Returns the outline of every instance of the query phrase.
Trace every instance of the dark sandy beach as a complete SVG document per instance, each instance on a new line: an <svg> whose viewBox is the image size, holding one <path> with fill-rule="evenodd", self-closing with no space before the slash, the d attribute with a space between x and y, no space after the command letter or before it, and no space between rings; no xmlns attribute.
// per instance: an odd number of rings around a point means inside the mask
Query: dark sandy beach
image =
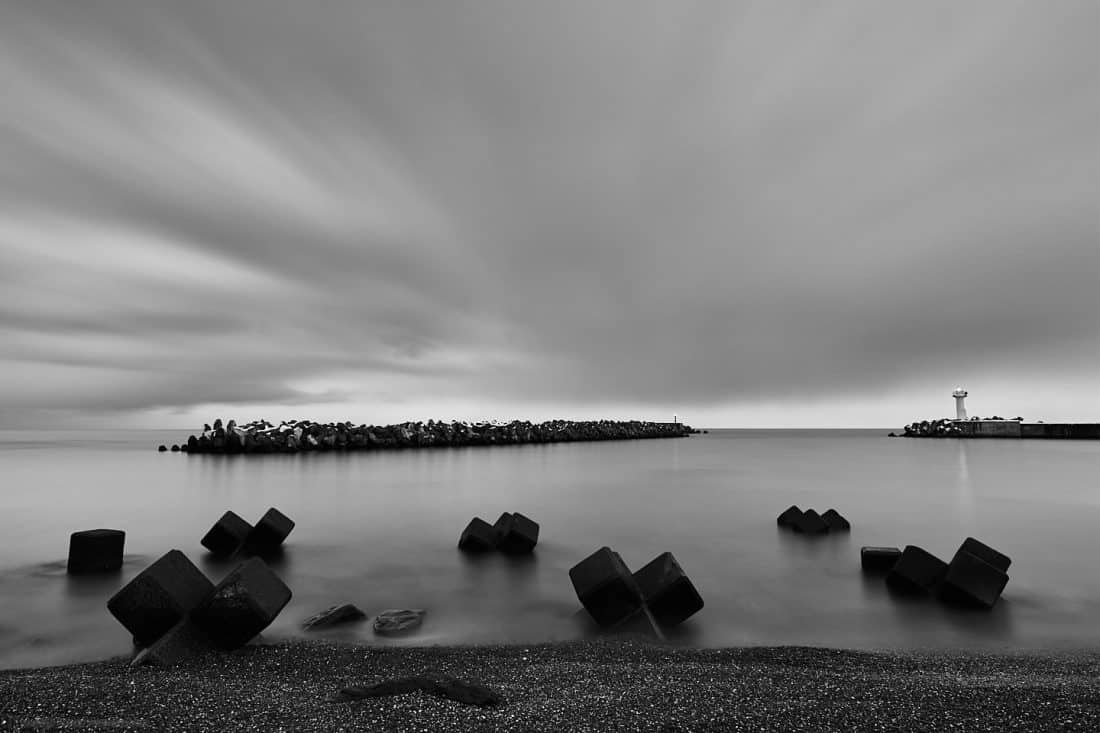
<svg viewBox="0 0 1100 733"><path fill-rule="evenodd" d="M615 731L1001 731L1100 730L1100 653L1015 654L931 653L872 653L799 647L704 650L670 648L635 638L523 646L377 648L330 642L282 642L250 646L233 653L193 661L171 669L129 667L125 658L61 667L0 672L0 730L134 731ZM355 702L332 701L343 687L366 685L399 676L444 675L488 686L505 698L498 707L479 708L418 692Z"/></svg>

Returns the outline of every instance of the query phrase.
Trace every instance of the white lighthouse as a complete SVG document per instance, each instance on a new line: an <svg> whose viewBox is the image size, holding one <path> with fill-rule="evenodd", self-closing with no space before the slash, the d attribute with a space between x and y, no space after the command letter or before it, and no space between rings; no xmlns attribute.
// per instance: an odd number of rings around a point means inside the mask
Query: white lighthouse
<svg viewBox="0 0 1100 733"><path fill-rule="evenodd" d="M953 397L955 398L956 404L957 415L956 419L960 421L966 421L968 418L965 406L964 401L968 394L966 390L958 386L953 392Z"/></svg>

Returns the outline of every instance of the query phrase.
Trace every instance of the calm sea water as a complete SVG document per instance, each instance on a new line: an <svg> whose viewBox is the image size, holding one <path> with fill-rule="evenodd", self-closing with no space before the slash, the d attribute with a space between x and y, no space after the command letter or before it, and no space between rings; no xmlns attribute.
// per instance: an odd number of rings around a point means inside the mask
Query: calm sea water
<svg viewBox="0 0 1100 733"><path fill-rule="evenodd" d="M684 439L296 456L231 457L158 454L154 446L184 439L179 431L109 432L0 432L0 667L36 666L127 654L131 637L106 611L105 600L151 561L171 548L181 549L216 581L234 566L210 561L198 540L221 513L230 508L251 521L274 505L298 522L277 569L295 597L264 636L301 636L300 620L333 603L353 602L371 614L391 607L422 607L430 611L421 634L402 642L376 640L366 623L326 634L373 643L531 642L579 638L589 633L568 577L568 568L604 544L616 549L634 570L662 551L672 551L704 597L707 607L680 628L676 643L700 646L795 644L868 648L1100 649L1100 571L1095 560L1100 546L1100 442L915 440L884 438L886 431L716 431ZM947 560L967 534L976 536L1013 557L1010 583L993 612L950 612L933 602L902 602L859 573L859 546L918 544ZM460 531L474 514L491 521L508 510L519 510L542 524L540 540L533 559L467 558L454 548ZM63 569L70 531L97 527L127 530L127 560L122 573L101 580L69 579ZM775 515L792 503L821 510L834 506L853 522L851 534L810 539L776 530Z"/></svg>

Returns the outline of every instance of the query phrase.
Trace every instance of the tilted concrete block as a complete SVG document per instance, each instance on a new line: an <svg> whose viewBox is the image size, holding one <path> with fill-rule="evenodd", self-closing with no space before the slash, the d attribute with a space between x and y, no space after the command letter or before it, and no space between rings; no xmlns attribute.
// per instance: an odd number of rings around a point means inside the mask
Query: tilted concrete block
<svg viewBox="0 0 1100 733"><path fill-rule="evenodd" d="M271 623L290 600L292 595L290 590L262 559L253 557L235 569L191 612L191 618L220 648L231 649L242 646L258 634Z"/></svg>
<svg viewBox="0 0 1100 733"><path fill-rule="evenodd" d="M459 549L469 552L486 552L496 548L497 538L497 533L494 527L478 517L474 517L462 533L458 545Z"/></svg>
<svg viewBox="0 0 1100 733"><path fill-rule="evenodd" d="M137 644L148 645L181 621L188 613L213 590L213 584L180 550L171 550L139 574L111 598L107 604L108 609L133 635Z"/></svg>
<svg viewBox="0 0 1100 733"><path fill-rule="evenodd" d="M955 555L948 567L939 591L942 599L949 602L992 608L1000 596L1009 579L1004 572L969 552L960 549Z"/></svg>
<svg viewBox="0 0 1100 733"><path fill-rule="evenodd" d="M604 546L569 570L569 574L576 593L583 606L601 627L610 627L622 621L642 606L641 592L634 578L619 554Z"/></svg>
<svg viewBox="0 0 1100 733"><path fill-rule="evenodd" d="M122 565L125 539L125 531L110 529L93 529L71 533L67 562L67 573L72 574L111 572L120 569Z"/></svg>
<svg viewBox="0 0 1100 733"><path fill-rule="evenodd" d="M862 569L866 572L879 573L888 573L896 564L902 553L901 549L894 547L885 547L863 546L860 553Z"/></svg>
<svg viewBox="0 0 1100 733"><path fill-rule="evenodd" d="M821 515L822 520L826 523L831 531L850 531L851 527L850 522L838 512L835 509L831 508Z"/></svg>
<svg viewBox="0 0 1100 733"><path fill-rule="evenodd" d="M667 552L659 555L652 561L634 574L634 578L637 583L643 598L658 623L665 626L672 626L680 623L703 608L704 602L700 595L672 554Z"/></svg>
<svg viewBox="0 0 1100 733"><path fill-rule="evenodd" d="M227 557L232 555L242 548L252 529L252 525L232 511L227 511L222 516L204 536L200 543L216 556Z"/></svg>
<svg viewBox="0 0 1100 733"><path fill-rule="evenodd" d="M922 548L915 546L906 546L898 560L887 576L886 581L894 590L910 593L923 593L933 591L946 574L947 564Z"/></svg>
<svg viewBox="0 0 1100 733"><path fill-rule="evenodd" d="M1011 563L1011 559L993 548L972 537L967 537L962 544L959 549L963 551L967 552L984 561L1005 574Z"/></svg>
<svg viewBox="0 0 1100 733"><path fill-rule="evenodd" d="M777 518L777 525L781 527L792 527L795 521L802 517L803 512L797 505L793 505L782 512Z"/></svg>
<svg viewBox="0 0 1100 733"><path fill-rule="evenodd" d="M268 509L247 535L245 542L246 551L256 554L265 554L277 551L295 526L293 521L274 507Z"/></svg>
<svg viewBox="0 0 1100 733"><path fill-rule="evenodd" d="M537 543L539 534L539 525L524 515L517 512L502 514L494 526L497 536L497 549L506 554L524 554L532 552Z"/></svg>

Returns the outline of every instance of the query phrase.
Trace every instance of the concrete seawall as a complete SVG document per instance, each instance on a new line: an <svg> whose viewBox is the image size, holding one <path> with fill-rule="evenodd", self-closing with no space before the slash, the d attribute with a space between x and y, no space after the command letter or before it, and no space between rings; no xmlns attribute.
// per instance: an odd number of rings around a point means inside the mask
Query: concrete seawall
<svg viewBox="0 0 1100 733"><path fill-rule="evenodd" d="M927 437L1047 439L1073 439L1096 440L1100 439L1100 423L1027 423L1017 420L936 420L913 423L905 427L905 437Z"/></svg>
<svg viewBox="0 0 1100 733"><path fill-rule="evenodd" d="M223 427L221 420L216 420L213 427L207 426L199 436L191 435L183 445L172 447L173 451L208 454L258 454L336 451L354 451L463 446L668 438L685 437L696 431L684 424L631 421L550 421L538 423L517 420L507 424L443 422L430 421L382 426L354 425L350 423L316 423L308 420L284 422L277 426L265 421L258 421L239 426L232 420Z"/></svg>

